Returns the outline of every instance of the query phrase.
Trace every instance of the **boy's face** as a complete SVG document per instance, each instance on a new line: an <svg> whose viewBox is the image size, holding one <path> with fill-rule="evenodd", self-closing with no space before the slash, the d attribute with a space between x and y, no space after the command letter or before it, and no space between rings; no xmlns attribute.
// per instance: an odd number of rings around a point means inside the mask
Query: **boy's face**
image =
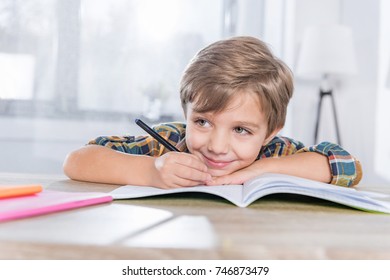
<svg viewBox="0 0 390 280"><path fill-rule="evenodd" d="M187 104L186 111L187 128L186 129L186 144L190 152L198 157L208 166L210 174L215 177L226 175L250 165L256 160L261 147L274 137L275 133L266 138L267 130L267 121L262 112L260 103L258 97L254 94L249 94L237 94L226 109L218 113L213 112L201 113L194 111L193 103Z"/></svg>

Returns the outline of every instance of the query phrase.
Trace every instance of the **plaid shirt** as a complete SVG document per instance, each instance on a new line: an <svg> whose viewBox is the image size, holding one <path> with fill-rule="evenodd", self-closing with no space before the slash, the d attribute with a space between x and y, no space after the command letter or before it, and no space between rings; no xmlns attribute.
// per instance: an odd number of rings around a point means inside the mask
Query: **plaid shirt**
<svg viewBox="0 0 390 280"><path fill-rule="evenodd" d="M317 145L306 147L300 142L286 137L276 136L273 140L266 145L260 148L257 160L261 160L261 158L278 157L291 155L296 153L309 152L316 152L328 157L329 162L332 174L332 179L331 184L350 187L358 184L362 177L362 168L360 162L338 145L327 142L323 142ZM101 136L89 142L88 144L102 145L124 153L142 155L147 155L155 157L160 156L169 151L151 136L146 135L144 136ZM157 125L153 129L182 152L189 152L185 143L186 125L183 123L174 122Z"/></svg>

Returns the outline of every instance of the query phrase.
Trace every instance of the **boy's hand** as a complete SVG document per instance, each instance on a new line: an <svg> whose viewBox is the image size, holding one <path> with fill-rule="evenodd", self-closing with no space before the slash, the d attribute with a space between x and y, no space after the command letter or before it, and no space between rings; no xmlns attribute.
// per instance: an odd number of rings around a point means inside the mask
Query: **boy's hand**
<svg viewBox="0 0 390 280"><path fill-rule="evenodd" d="M205 184L212 179L211 175L207 171L207 166L195 156L187 153L169 152L159 157L155 158L154 164L158 175L154 185L164 189L172 188L187 187Z"/></svg>
<svg viewBox="0 0 390 280"><path fill-rule="evenodd" d="M212 180L207 182L207 185L230 185L234 184L235 185L242 184L246 181L262 174L263 173L267 172L267 171L264 167L259 164L261 163L257 161L246 167L240 170L238 170L230 174L221 176L219 177L213 177L213 179ZM262 161L265 162L265 160Z"/></svg>
<svg viewBox="0 0 390 280"><path fill-rule="evenodd" d="M254 172L247 168L243 168L245 169L239 170L230 174L218 177L214 177L211 181L206 182L207 185L235 185L242 184L246 181L255 177L260 174L258 173L260 172Z"/></svg>

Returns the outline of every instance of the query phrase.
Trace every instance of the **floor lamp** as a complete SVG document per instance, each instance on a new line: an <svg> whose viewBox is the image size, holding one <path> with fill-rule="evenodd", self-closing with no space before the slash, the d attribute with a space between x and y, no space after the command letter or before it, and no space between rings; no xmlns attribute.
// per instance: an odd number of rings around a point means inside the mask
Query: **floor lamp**
<svg viewBox="0 0 390 280"><path fill-rule="evenodd" d="M333 91L332 80L346 74L355 74L357 71L357 66L354 46L352 32L348 27L340 25L323 25L321 26L313 26L309 27L305 30L297 64L296 75L305 78L320 78L321 80L319 91L319 103L318 103L314 137L314 143L317 144L320 121L321 112L324 98L329 97L331 100L334 122L338 144L341 145L341 138L338 121Z"/></svg>

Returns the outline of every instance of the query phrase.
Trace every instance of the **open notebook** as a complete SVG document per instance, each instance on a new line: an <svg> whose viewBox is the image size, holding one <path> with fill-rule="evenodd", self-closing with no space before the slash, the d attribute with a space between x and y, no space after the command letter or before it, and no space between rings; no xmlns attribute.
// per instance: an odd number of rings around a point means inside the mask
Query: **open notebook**
<svg viewBox="0 0 390 280"><path fill-rule="evenodd" d="M223 198L240 207L246 207L255 201L267 195L280 193L304 195L339 203L347 206L367 211L390 213L390 195L362 191L350 188L342 187L337 186L287 175L269 173L257 177L244 183L244 185L203 186L190 187L165 190L152 187L138 186L124 186L116 189L110 193L114 199L125 199L164 195L176 193L183 193L198 192L212 194Z"/></svg>

